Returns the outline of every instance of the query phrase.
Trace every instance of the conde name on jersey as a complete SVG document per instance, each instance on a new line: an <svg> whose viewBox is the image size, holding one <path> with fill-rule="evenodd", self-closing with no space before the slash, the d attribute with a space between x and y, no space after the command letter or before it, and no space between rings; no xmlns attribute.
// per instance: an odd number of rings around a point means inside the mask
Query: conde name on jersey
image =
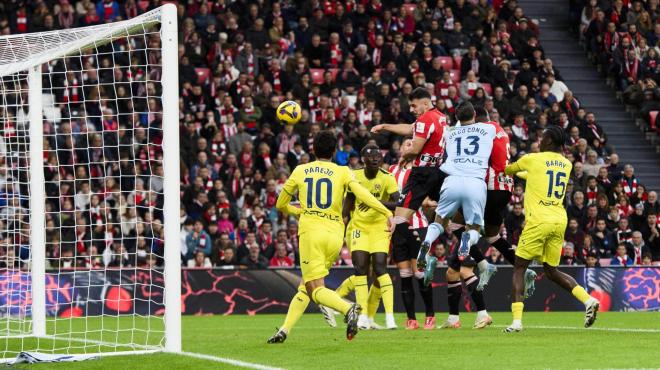
<svg viewBox="0 0 660 370"><path fill-rule="evenodd" d="M314 167L309 167L304 170L305 175L311 174L315 173L324 174L328 176L332 176L334 172L330 169L322 167L316 166Z"/></svg>
<svg viewBox="0 0 660 370"><path fill-rule="evenodd" d="M474 125L467 125L469 126L454 127L449 130L449 138L450 140L454 138L455 136L464 134L469 133L476 133L480 135L484 136L488 135L488 131L481 127Z"/></svg>

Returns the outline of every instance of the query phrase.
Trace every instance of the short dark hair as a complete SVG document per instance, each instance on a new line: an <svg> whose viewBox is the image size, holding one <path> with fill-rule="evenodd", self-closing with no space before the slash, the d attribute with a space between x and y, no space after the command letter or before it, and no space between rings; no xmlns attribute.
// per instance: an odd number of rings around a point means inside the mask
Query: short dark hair
<svg viewBox="0 0 660 370"><path fill-rule="evenodd" d="M490 121L489 113L487 111L483 106L475 106L474 109L476 117L475 119L479 122L485 122Z"/></svg>
<svg viewBox="0 0 660 370"><path fill-rule="evenodd" d="M456 119L462 122L472 120L475 116L475 110L473 105L469 102L464 102L459 105L456 110Z"/></svg>
<svg viewBox="0 0 660 370"><path fill-rule="evenodd" d="M426 99L431 99L431 94L425 88L419 87L412 91L409 97L409 100Z"/></svg>
<svg viewBox="0 0 660 370"><path fill-rule="evenodd" d="M321 131L315 136L313 144L314 153L317 158L326 159L331 159L335 152L337 144L337 140L333 132L328 130Z"/></svg>
<svg viewBox="0 0 660 370"><path fill-rule="evenodd" d="M557 148L561 148L565 143L566 139L566 135L564 131L561 127L554 125L547 127L544 134L551 139L553 147Z"/></svg>
<svg viewBox="0 0 660 370"><path fill-rule="evenodd" d="M373 150L380 151L380 149L378 145L374 144L368 144L364 146L361 151L360 154L364 156L368 152Z"/></svg>

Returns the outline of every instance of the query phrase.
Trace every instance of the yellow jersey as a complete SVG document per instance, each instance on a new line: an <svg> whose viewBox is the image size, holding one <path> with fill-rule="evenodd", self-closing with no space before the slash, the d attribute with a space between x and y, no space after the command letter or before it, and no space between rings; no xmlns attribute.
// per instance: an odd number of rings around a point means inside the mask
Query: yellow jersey
<svg viewBox="0 0 660 370"><path fill-rule="evenodd" d="M527 171L524 203L526 224L561 223L565 224L567 220L566 212L563 203L568 181L572 168L571 162L559 153L553 152L529 153L514 163L507 166L505 170L507 175L512 175L523 171Z"/></svg>
<svg viewBox="0 0 660 370"><path fill-rule="evenodd" d="M389 216L393 214L371 195L364 187L360 186L351 170L347 167L338 165L332 162L318 160L302 165L298 165L285 183L278 199L277 208L287 213L300 215L299 226L299 235L306 232L323 231L333 233L343 238L344 232L344 225L342 217L342 211L344 196L349 189L356 195L356 199L364 200L370 207L374 208L380 213ZM295 209L288 203L297 192L300 203L300 209Z"/></svg>
<svg viewBox="0 0 660 370"><path fill-rule="evenodd" d="M393 175L386 171L379 169L375 178L369 179L366 177L364 168L353 171L357 181L364 187L379 201L389 201L392 195L399 191L397 183ZM359 229L377 228L381 231L387 229L387 217L383 215L366 204L361 200L356 199L355 207L351 214L350 224Z"/></svg>

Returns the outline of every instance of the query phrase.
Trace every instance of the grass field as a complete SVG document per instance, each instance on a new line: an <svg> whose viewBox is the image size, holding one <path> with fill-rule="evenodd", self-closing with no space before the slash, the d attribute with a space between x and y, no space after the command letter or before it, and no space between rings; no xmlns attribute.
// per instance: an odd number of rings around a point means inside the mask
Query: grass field
<svg viewBox="0 0 660 370"><path fill-rule="evenodd" d="M494 313L494 326L483 330L471 330L474 314L462 314L463 328L458 330L406 331L402 329L391 331L362 331L351 343L345 339L344 326L333 329L326 326L320 315L305 315L284 344L266 345L266 340L282 322L284 315L228 316L183 316L183 347L184 351L267 366L291 369L368 369L459 368L656 368L660 366L658 347L660 343L660 313L601 313L593 329L582 329L583 314L578 312L563 313L525 313L524 319L525 331L517 334L505 334L500 331L510 320L510 313ZM240 368L226 363L178 355L158 353L149 355L105 357L99 360L76 363L32 365L17 365L16 368L55 369L226 369ZM438 318L445 318L444 312Z"/></svg>

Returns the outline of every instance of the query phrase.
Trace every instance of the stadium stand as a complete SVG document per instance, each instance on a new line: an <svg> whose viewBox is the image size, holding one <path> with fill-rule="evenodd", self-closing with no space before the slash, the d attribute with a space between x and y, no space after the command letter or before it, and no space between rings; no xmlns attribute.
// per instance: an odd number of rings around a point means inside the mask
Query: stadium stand
<svg viewBox="0 0 660 370"><path fill-rule="evenodd" d="M408 94L419 85L430 89L439 109L451 116L457 104L465 100L485 107L506 129L511 139L511 160L538 149L538 136L547 125L561 125L570 136L566 154L575 164L566 207L573 224L567 231L564 263L584 264L588 255L596 256L604 266L613 260L618 242L626 242L633 264L641 264L646 253L652 261L660 262L660 237L657 217L660 207L655 189L647 189L635 178L634 169L607 144L611 133L605 132L577 94L573 95L564 76L570 71L558 71L540 43L538 21L527 17L516 1L368 1L297 1L265 2L193 0L179 3L180 104L182 225L181 244L184 263L191 266L241 266L260 268L297 265L297 227L294 220L285 218L274 209L277 195L293 167L313 159L312 136L321 129L333 129L340 139L336 162L353 167L359 166L358 151L373 139L382 149L388 165L397 161L400 138L382 135L371 138L367 130L377 123L409 123L415 119L408 111ZM75 27L127 18L159 6L164 1L66 0L34 1L10 0L0 3L0 33L7 34ZM590 51L605 71L611 72L629 105L637 105L640 118L657 128L657 76L657 54L640 48L639 77L653 88L634 81L628 84L602 55L595 33L590 32L584 43L596 47ZM517 186L502 232L515 245L524 221L521 186ZM275 107L285 99L299 100L304 109L302 121L294 126L282 126L275 118ZM446 235L439 250L449 251L458 241ZM127 68L113 77L123 80L140 71ZM139 222L140 215L117 214L123 222ZM90 192L102 194L104 184L95 180ZM350 255L343 251L339 264L350 264ZM659 34L657 22L647 37ZM645 99L647 90L655 95L649 104ZM656 65L653 76L647 76L650 64ZM653 8L651 18L654 23L658 10ZM145 231L135 227L135 238ZM74 165L59 171L74 171Z"/></svg>

